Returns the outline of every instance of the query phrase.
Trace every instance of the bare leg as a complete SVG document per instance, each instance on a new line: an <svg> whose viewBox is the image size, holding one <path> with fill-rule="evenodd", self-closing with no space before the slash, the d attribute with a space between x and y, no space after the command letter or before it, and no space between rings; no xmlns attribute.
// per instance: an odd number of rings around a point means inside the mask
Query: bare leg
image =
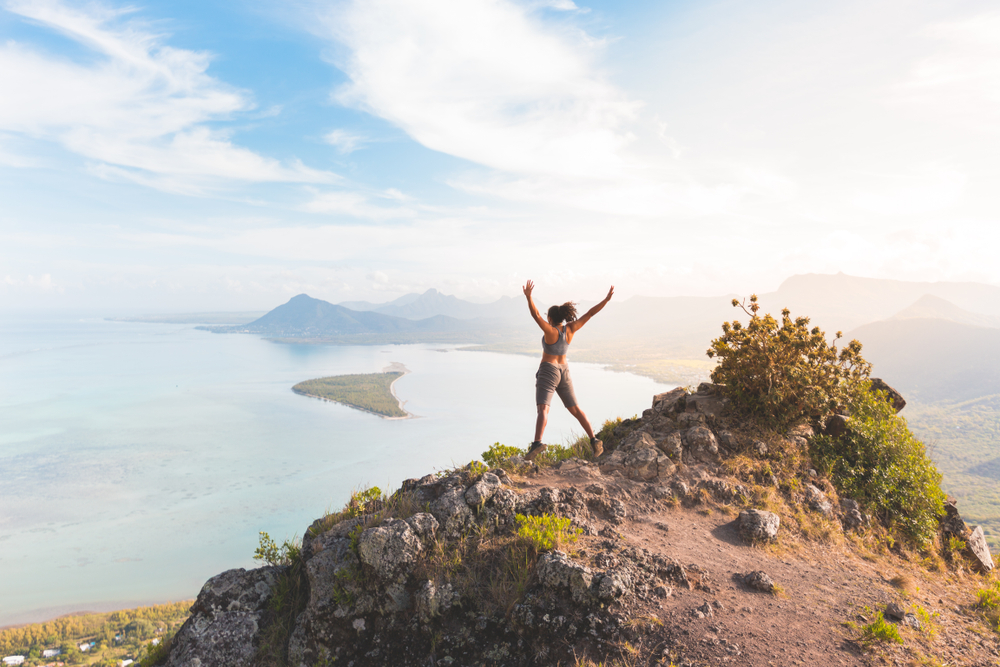
<svg viewBox="0 0 1000 667"><path fill-rule="evenodd" d="M578 405L567 409L579 422L582 427L589 438L593 439L595 436L588 418Z"/></svg>
<svg viewBox="0 0 1000 667"><path fill-rule="evenodd" d="M534 442L541 442L544 431L547 424L547 417L550 405L540 404L537 407L537 413Z"/></svg>

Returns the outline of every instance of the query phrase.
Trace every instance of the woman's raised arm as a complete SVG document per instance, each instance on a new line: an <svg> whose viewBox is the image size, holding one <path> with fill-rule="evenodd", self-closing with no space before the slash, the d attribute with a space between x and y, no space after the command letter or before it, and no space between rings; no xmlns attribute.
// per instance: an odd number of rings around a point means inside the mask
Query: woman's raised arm
<svg viewBox="0 0 1000 667"><path fill-rule="evenodd" d="M554 329L546 320L542 318L532 298L532 294L534 287L533 281L529 279L523 289L523 292L527 300L531 316L542 330L547 333Z"/></svg>
<svg viewBox="0 0 1000 667"><path fill-rule="evenodd" d="M605 298L589 310L581 317L568 325L569 327L574 333L581 328L595 315L603 309L612 298L614 292L614 288L612 285L607 295Z"/></svg>

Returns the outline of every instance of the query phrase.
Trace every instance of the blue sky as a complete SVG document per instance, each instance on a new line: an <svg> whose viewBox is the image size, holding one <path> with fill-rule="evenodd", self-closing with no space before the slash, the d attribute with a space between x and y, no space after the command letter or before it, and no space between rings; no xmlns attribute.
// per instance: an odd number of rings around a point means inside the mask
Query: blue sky
<svg viewBox="0 0 1000 667"><path fill-rule="evenodd" d="M210 2L82 3L23 0L0 2L0 308L76 306L150 311L270 308L301 292L330 300L385 300L431 287L479 302L517 293L526 278L536 279L545 298L597 299L612 282L620 295L719 294L770 290L791 273L837 271L891 279L1000 281L997 183L1000 172L1000 13L987 2L572 2L568 0L365 0L338 2Z"/></svg>

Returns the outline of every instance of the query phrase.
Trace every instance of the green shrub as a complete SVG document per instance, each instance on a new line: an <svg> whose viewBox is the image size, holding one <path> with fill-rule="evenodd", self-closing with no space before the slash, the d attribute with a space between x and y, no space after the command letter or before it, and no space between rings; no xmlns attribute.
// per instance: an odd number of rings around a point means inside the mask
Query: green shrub
<svg viewBox="0 0 1000 667"><path fill-rule="evenodd" d="M571 519L547 514L539 516L528 516L517 514L515 518L518 526L517 533L518 537L533 546L537 552L549 551L558 547L565 543L575 543L582 531L578 528L571 528Z"/></svg>
<svg viewBox="0 0 1000 667"><path fill-rule="evenodd" d="M614 451L625 437L633 431L640 423L638 415L634 415L632 418L624 420L620 417L613 420L606 420L597 434L596 437L602 441L606 452Z"/></svg>
<svg viewBox="0 0 1000 667"><path fill-rule="evenodd" d="M868 646L876 642L891 642L903 644L903 640L897 627L885 620L882 612L878 612L872 622L862 627L862 633L860 639L862 645Z"/></svg>
<svg viewBox="0 0 1000 667"><path fill-rule="evenodd" d="M840 494L861 501L886 526L923 547L932 537L937 527L937 518L943 511L944 494L940 487L941 475L927 455L924 446L908 429L905 419L896 415L883 392L871 391L868 383L863 383L849 401L851 416L849 430L837 439L821 434L810 439L810 452L817 467L827 473Z"/></svg>
<svg viewBox="0 0 1000 667"><path fill-rule="evenodd" d="M1000 581L994 581L992 584L977 591L977 605L980 609L989 610L995 610L1000 609Z"/></svg>
<svg viewBox="0 0 1000 667"><path fill-rule="evenodd" d="M805 317L792 319L788 310L784 308L780 325L771 315L758 316L757 295L751 295L749 307L734 299L733 306L742 308L751 318L745 327L738 321L722 323L722 336L713 340L707 354L711 358L718 357L719 363L711 373L711 381L722 385L736 412L755 419L759 423L776 428L785 427L800 420L829 413L839 404L845 403L855 385L869 376L870 366L861 356L861 344L855 340L839 351L835 343L828 343L823 331L816 327L808 328L809 319ZM835 341L843 335L837 331Z"/></svg>
<svg viewBox="0 0 1000 667"><path fill-rule="evenodd" d="M469 463L467 467L469 474L473 477L478 477L480 476L489 470L489 467L481 462L473 460Z"/></svg>
<svg viewBox="0 0 1000 667"><path fill-rule="evenodd" d="M265 562L269 565L290 565L298 560L301 554L301 545L294 541L285 540L280 548L266 532L260 530L259 535L259 544L255 551L253 558Z"/></svg>
<svg viewBox="0 0 1000 667"><path fill-rule="evenodd" d="M501 467L502 464L515 455L523 456L527 451L516 447L503 445L497 441L486 451L482 453L483 460L492 468Z"/></svg>

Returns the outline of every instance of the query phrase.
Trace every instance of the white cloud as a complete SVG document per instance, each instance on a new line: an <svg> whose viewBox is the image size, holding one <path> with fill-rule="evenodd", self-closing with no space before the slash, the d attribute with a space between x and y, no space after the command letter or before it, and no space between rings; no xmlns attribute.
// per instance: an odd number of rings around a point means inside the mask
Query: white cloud
<svg viewBox="0 0 1000 667"><path fill-rule="evenodd" d="M395 206L381 206L373 204L370 198L362 193L351 191L333 191L329 192L315 192L313 199L299 207L301 211L313 213L339 215L343 215L356 218L376 220L383 220L415 217L415 211L411 208ZM389 193L385 198L396 200L400 199L393 193Z"/></svg>
<svg viewBox="0 0 1000 667"><path fill-rule="evenodd" d="M341 154L349 154L366 146L371 140L366 136L341 129L337 129L325 135L324 139L330 144L336 147Z"/></svg>
<svg viewBox="0 0 1000 667"><path fill-rule="evenodd" d="M559 33L543 28L529 13L529 9L501 0L437 0L415 3L398 0L355 0L323 15L327 34L347 46L350 53L340 65L352 81L336 93L339 102L367 110L396 124L425 146L493 168L517 173L585 177L617 176L622 166L618 151L633 139L625 127L640 107L598 73L593 65L593 40L584 40L580 33Z"/></svg>
<svg viewBox="0 0 1000 667"><path fill-rule="evenodd" d="M88 48L92 58L78 62L39 51L12 41L0 46L0 130L57 142L73 152L99 163L91 169L96 174L123 178L172 191L201 192L221 186L230 181L329 183L337 177L296 163L284 164L233 144L225 132L209 129L204 123L227 119L254 106L246 93L229 87L206 73L210 60L209 54L170 47L136 20L126 20L127 12L90 4L84 9L71 8L53 0L9 1L6 9L58 32Z"/></svg>

